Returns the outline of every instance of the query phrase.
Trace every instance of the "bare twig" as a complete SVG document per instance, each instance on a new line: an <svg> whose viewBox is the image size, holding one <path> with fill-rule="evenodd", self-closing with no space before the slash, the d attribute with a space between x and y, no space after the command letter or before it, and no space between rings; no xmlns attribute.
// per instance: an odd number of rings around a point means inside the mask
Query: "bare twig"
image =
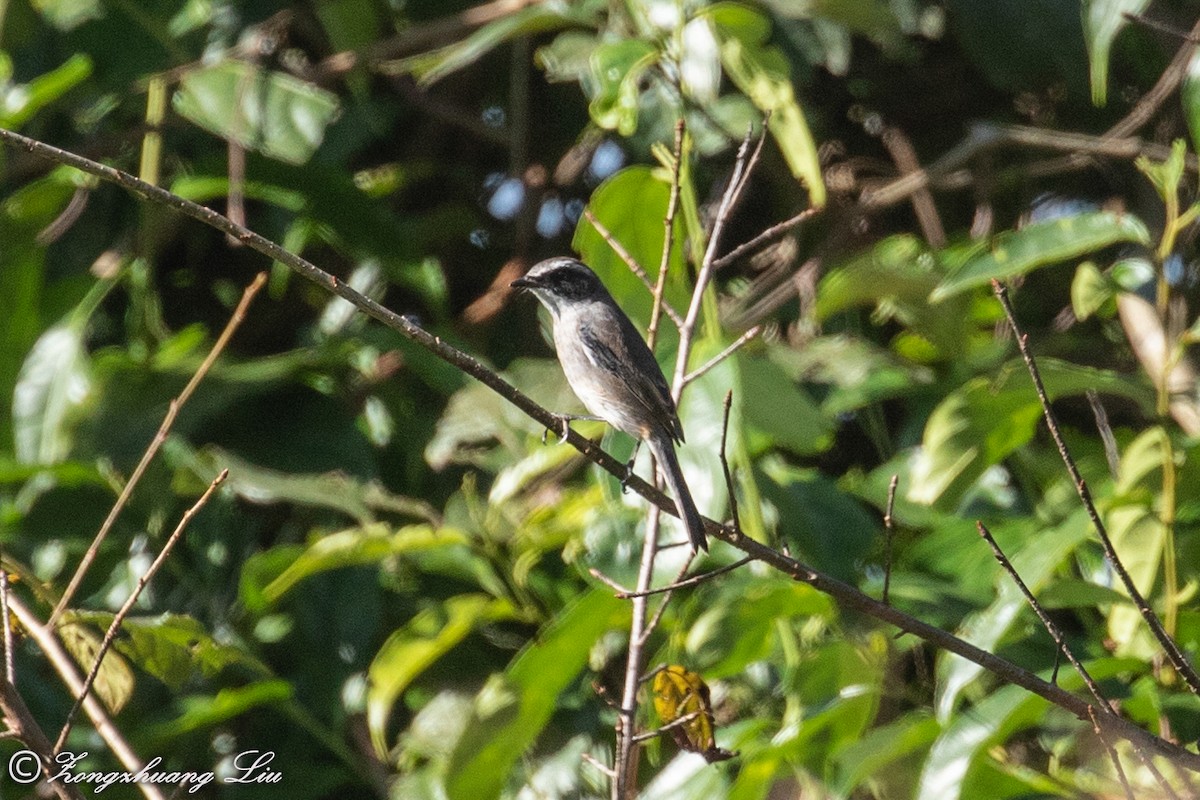
<svg viewBox="0 0 1200 800"><path fill-rule="evenodd" d="M257 275L243 293L242 297L225 327L210 351L179 395L171 402L167 413L153 439L125 485L77 568L67 588L58 602L47 624L53 627L74 596L98 552L101 545L111 530L118 516L125 506L149 464L163 444L180 410L191 396L200 382L209 371L244 318L251 301L266 282L267 274L263 272ZM243 229L230 222L231 227L227 233ZM143 184L145 186L168 195L165 191ZM128 180L141 182L127 175Z"/></svg>
<svg viewBox="0 0 1200 800"><path fill-rule="evenodd" d="M222 232L233 232L252 248L342 298L391 329L492 389L542 426L558 430L558 418L475 359L441 340L405 317L387 309L316 266L267 239L234 224L216 212L145 183L124 172L1 128L0 140L57 163L67 164L115 183L157 203L166 205ZM1008 661L945 631L874 599L850 585L822 573L727 526L706 519L706 532L786 575L832 597L842 609L867 615L974 663L1007 682L1019 686L1082 719L1089 719L1090 704ZM1104 715L1099 723L1108 735L1131 741L1172 760L1178 767L1200 773L1200 756L1152 734L1121 718ZM617 478L626 478L625 463L606 453L593 442L568 428L567 441L591 461ZM676 514L674 501L636 475L628 480L628 487L666 513ZM37 624L42 638L56 646L68 669L74 669L58 643L26 609L24 618L14 596L12 607L26 629ZM103 710L91 696L87 699L96 707L103 721ZM103 736L114 732L96 723ZM62 672L64 666L56 661L55 666ZM83 681L76 676L76 684L81 687ZM90 714L89 701L84 706Z"/></svg>
<svg viewBox="0 0 1200 800"><path fill-rule="evenodd" d="M593 567L588 570L589 574L596 579L613 589L617 597L628 596L632 594L629 589L623 586L613 579L602 572L598 569Z"/></svg>
<svg viewBox="0 0 1200 800"><path fill-rule="evenodd" d="M662 735L685 725L700 716L702 712L698 710L686 714L679 717L669 723L654 730L645 732L634 737L633 739L634 743L639 743L657 738Z"/></svg>
<svg viewBox="0 0 1200 800"><path fill-rule="evenodd" d="M780 237L784 234L800 225L821 211L821 208L808 208L788 219L769 227L748 241L738 246L715 261L713 265L713 270L719 270L747 254Z"/></svg>
<svg viewBox="0 0 1200 800"><path fill-rule="evenodd" d="M756 337L762 332L763 327L760 323L745 332L736 340L707 362L683 377L684 386L701 377Z"/></svg>
<svg viewBox="0 0 1200 800"><path fill-rule="evenodd" d="M648 343L652 350L655 342L663 308L663 299L673 243L674 221L677 213L679 201L685 127L685 120L681 118L676 123L673 153L672 174L668 206L664 221L665 236L662 256L653 292L655 300L648 329ZM677 314L672 318L677 327L681 322Z"/></svg>
<svg viewBox="0 0 1200 800"><path fill-rule="evenodd" d="M228 470L222 470L196 502L185 512L175 529L165 542L159 554L139 579L129 596L113 618L94 657L92 666L76 696L75 703L67 715L54 748L55 753L60 752L72 727L73 719L90 691L99 672L104 658L111 647L124 620L135 604L145 587L165 562L178 540L192 519L207 502L216 489L224 482L228 475Z"/></svg>
<svg viewBox="0 0 1200 800"><path fill-rule="evenodd" d="M1096 422L1098 432L1102 441L1105 455L1110 474L1114 479L1118 477L1120 460L1116 441L1104 407L1100 400L1097 392L1093 389L1088 389L1085 394Z"/></svg>
<svg viewBox="0 0 1200 800"><path fill-rule="evenodd" d="M884 519L885 535L885 568L884 581L881 600L884 604L889 604L889 598L893 548L894 524L893 514L895 497L898 485L898 474L893 474L889 483Z"/></svg>
<svg viewBox="0 0 1200 800"><path fill-rule="evenodd" d="M1125 793L1127 800L1135 800L1135 797L1117 753L1105 736L1099 723L1095 707L1089 707L1089 716L1091 720L1094 732L1104 747L1114 767Z"/></svg>
<svg viewBox="0 0 1200 800"><path fill-rule="evenodd" d="M732 401L732 390L728 390L723 402L723 414L722 433L720 445L720 459L729 498L731 516L733 527L741 531L740 517L736 490L731 469L729 465L727 454L727 440Z"/></svg>
<svg viewBox="0 0 1200 800"><path fill-rule="evenodd" d="M50 742L30 711L14 685L6 682L0 684L0 707L6 727L5 738L13 738L37 755L42 773L47 779L54 774L51 770L53 759L53 751ZM75 786L61 781L48 781L48 786L60 800L82 800L82 795ZM8 768L11 776L14 766L11 761Z"/></svg>
<svg viewBox="0 0 1200 800"><path fill-rule="evenodd" d="M1098 685L1067 644L1058 626L1051 620L1015 569L985 525L980 521L976 521L977 531L990 547L998 563L1009 575L1050 635L1061 652L1073 666L1082 679L1103 712L1110 714L1115 714L1109 702L1103 695Z"/></svg>
<svg viewBox="0 0 1200 800"><path fill-rule="evenodd" d="M665 591L663 599L645 626L638 640L643 647L648 642L650 637L659 625L672 598L674 585L680 582L689 569L695 557L695 553L690 553L678 572ZM652 594L654 590L646 590Z"/></svg>
<svg viewBox="0 0 1200 800"><path fill-rule="evenodd" d="M1106 132L1106 137L1122 137L1132 134L1150 120L1165 101L1173 95L1186 75L1188 66L1195 51L1196 41L1200 39L1200 21L1197 21L1176 53L1153 87L1142 96L1126 116ZM1139 21L1149 25L1149 20L1139 16Z"/></svg>
<svg viewBox="0 0 1200 800"><path fill-rule="evenodd" d="M678 589L694 586L735 570L753 561L752 557L746 557L737 561L709 571L683 579L680 579L661 587L652 588L642 592L624 592L616 595L621 598L630 598L638 596L651 596L664 593L672 592Z"/></svg>
<svg viewBox="0 0 1200 800"><path fill-rule="evenodd" d="M23 629L37 644L66 686L74 694L78 696L83 687L83 679L77 670L76 665L52 630L45 624L14 594L10 598L10 607ZM130 772L137 772L146 766L108 715L103 705L94 695L88 694L84 700L83 707L95 729L124 768ZM156 784L140 783L136 786L147 800L165 800L165 796Z"/></svg>
<svg viewBox="0 0 1200 800"><path fill-rule="evenodd" d="M615 778L616 773L613 769L603 764L589 753L585 752L581 754L581 759L603 774L611 779Z"/></svg>
<svg viewBox="0 0 1200 800"><path fill-rule="evenodd" d="M931 193L926 186L912 193L911 201L913 209L926 241L933 249L940 249L946 245L946 234ZM900 128L889 127L881 134L881 141L902 175L917 172L921 169L915 150L907 137Z"/></svg>
<svg viewBox="0 0 1200 800"><path fill-rule="evenodd" d="M7 571L0 567L0 612L3 616L4 672L6 682L11 685L15 683L15 672L13 646L13 635L9 607L10 579Z"/></svg>
<svg viewBox="0 0 1200 800"><path fill-rule="evenodd" d="M655 284L651 282L648 275L638 262L593 213L590 208L584 208L584 216L602 238L643 284L651 294L657 297L661 297ZM663 300L658 304L677 326L683 322L677 311Z"/></svg>
<svg viewBox="0 0 1200 800"><path fill-rule="evenodd" d="M1183 678L1194 694L1200 694L1200 677L1171 637L1167 634L1158 617L1134 583L1115 549L1093 500L1088 485L1080 473L1063 439L1035 361L1028 348L1027 336L1021 332L1005 287L993 279L993 290L1002 305L1032 379L1049 430L1080 498L1096 530L1107 558L1120 578L1127 592L1166 654L1168 659Z"/></svg>

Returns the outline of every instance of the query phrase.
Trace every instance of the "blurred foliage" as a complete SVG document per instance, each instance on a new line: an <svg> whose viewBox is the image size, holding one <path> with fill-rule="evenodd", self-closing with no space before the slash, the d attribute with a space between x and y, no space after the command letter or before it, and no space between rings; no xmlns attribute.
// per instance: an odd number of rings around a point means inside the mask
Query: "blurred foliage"
<svg viewBox="0 0 1200 800"><path fill-rule="evenodd" d="M243 206L249 225L489 363L551 410L578 411L526 301L508 303L507 284L538 257L577 250L642 328L650 322L651 297L582 212L585 205L653 276L662 255L676 120L686 121L667 302L685 309L739 142L765 130L766 146L720 252L812 205L823 215L721 273L705 297L691 368L700 367L756 323L768 332L691 383L682 399L682 465L703 513L723 519L731 507L719 457L724 395L734 392L726 445L744 531L878 597L890 552L890 600L898 607L1047 677L1058 667L1053 644L973 530L982 518L1094 676L1136 724L1188 744L1200 738L1200 707L1167 667L1103 556L1062 466L988 284L1007 280L1071 447L1132 574L1186 651L1200 649L1200 472L1195 454L1200 398L1188 350L1200 337L1194 232L1200 88L1194 67L1146 137L1174 147L1167 159L1087 161L1056 170L1032 153L999 150L972 160L959 187L933 195L947 241L926 234L907 205L866 214L857 194L898 176L886 143L898 130L925 164L951 150L972 120L1101 134L1162 74L1195 10L1183 0L915 0L531 2L196 0L14 0L0 4L0 125L118 166L220 210ZM239 753L272 750L280 784L218 786L220 797L568 798L608 796L607 778L586 759L609 764L630 612L589 570L634 585L645 506L486 388L223 236L90 177L5 149L0 207L0 380L12 411L0 416L0 550L20 594L46 617L174 398L199 365L255 271L270 269L270 285L187 407L106 542L57 632L82 664L184 511L223 467L231 475L149 586L104 663L96 689L135 751L170 768L236 774ZM738 756L712 765L664 737L645 744L642 798L1114 796L1121 788L1090 726L968 663L840 608L815 590L753 563L675 594L649 644L649 665L671 664L679 686L659 716L702 709L692 749ZM18 641L18 689L52 735L72 702L33 643ZM67 744L91 770L119 768L93 729L78 722ZM632 442L584 421L577 428L625 459ZM1157 791L1142 764L1116 743L1136 793ZM892 536L881 525L890 476L900 476ZM669 371L680 337L665 322L656 349ZM662 554L655 583L671 581L684 558L677 548ZM701 568L730 564L738 554L718 543ZM1112 427L1098 427L1086 395L1097 392ZM660 725L647 685L639 723ZM1121 13L1151 13L1167 32Z"/></svg>

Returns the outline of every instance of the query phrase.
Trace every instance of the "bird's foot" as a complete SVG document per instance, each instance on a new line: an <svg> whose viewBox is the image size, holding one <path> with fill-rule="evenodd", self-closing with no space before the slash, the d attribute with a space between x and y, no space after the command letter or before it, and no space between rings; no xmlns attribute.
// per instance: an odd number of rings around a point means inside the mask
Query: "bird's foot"
<svg viewBox="0 0 1200 800"><path fill-rule="evenodd" d="M635 443L634 449L626 465L625 474L620 483L622 494L628 493L628 484L635 474L634 469L637 456L640 449L641 441L637 440Z"/></svg>

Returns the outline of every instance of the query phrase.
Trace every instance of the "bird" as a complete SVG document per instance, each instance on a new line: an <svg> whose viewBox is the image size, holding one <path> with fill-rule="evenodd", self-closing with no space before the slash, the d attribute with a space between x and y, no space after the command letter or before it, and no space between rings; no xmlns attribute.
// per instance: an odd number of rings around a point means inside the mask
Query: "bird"
<svg viewBox="0 0 1200 800"><path fill-rule="evenodd" d="M664 376L654 356L636 328L592 269L573 257L553 257L540 262L509 286L529 291L547 308L552 319L552 333L558 359L571 389L592 415L648 445L674 498L675 505L694 552L708 549L703 521L682 474L674 445L684 442L684 432Z"/></svg>

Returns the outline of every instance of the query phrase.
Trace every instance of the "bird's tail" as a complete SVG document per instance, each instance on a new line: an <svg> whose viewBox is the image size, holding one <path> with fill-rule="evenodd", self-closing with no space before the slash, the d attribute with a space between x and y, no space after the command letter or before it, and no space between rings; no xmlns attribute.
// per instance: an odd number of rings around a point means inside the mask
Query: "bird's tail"
<svg viewBox="0 0 1200 800"><path fill-rule="evenodd" d="M650 437L648 443L672 493L681 520L690 540L693 552L700 550L708 550L703 520L697 508L685 481L672 443L664 437Z"/></svg>

